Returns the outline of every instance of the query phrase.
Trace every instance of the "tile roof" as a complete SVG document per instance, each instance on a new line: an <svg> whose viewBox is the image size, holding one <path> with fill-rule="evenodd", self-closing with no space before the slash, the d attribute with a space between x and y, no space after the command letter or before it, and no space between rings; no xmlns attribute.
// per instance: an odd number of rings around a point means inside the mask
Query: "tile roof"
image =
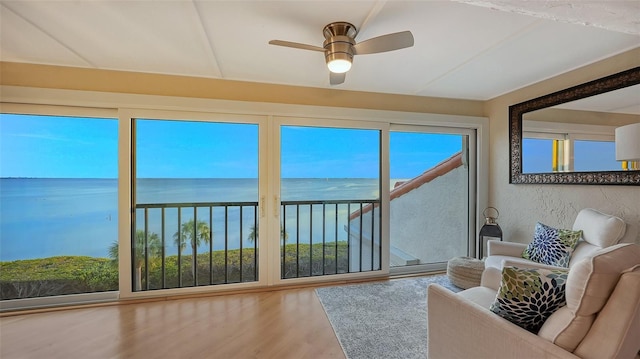
<svg viewBox="0 0 640 359"><path fill-rule="evenodd" d="M427 170L418 176L406 181L396 183L396 184L390 193L390 199L391 201L422 186L424 184L430 182L435 179L446 174L463 165L462 158L462 153L459 152L444 160L435 166ZM353 220L361 215L360 210L357 210L350 214L350 220ZM362 208L362 214L363 214L371 210L372 205L370 204Z"/></svg>

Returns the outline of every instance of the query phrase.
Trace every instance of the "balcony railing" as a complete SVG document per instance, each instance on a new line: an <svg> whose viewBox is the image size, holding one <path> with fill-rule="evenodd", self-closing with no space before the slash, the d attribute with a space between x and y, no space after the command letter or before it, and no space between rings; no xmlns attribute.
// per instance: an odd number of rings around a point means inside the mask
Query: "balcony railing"
<svg viewBox="0 0 640 359"><path fill-rule="evenodd" d="M379 200L320 200L316 201L282 201L281 212L283 219L281 241L281 279L317 276L377 270L381 269L380 259L382 255L382 249L379 238ZM370 211L362 210L371 207Z"/></svg>
<svg viewBox="0 0 640 359"><path fill-rule="evenodd" d="M199 203L136 204L136 229L132 240L133 286L134 291L189 287L258 281L258 202L203 202ZM281 278L285 279L375 270L379 270L382 251L379 239L379 200L334 200L330 201L282 201L281 206L282 221L281 230Z"/></svg>
<svg viewBox="0 0 640 359"><path fill-rule="evenodd" d="M133 273L134 283L140 283L133 290L149 290L258 281L257 202L202 202L198 203L136 204L136 215L138 223L135 239L142 230L142 240L136 239L132 244L132 258L135 268L139 268L138 273Z"/></svg>

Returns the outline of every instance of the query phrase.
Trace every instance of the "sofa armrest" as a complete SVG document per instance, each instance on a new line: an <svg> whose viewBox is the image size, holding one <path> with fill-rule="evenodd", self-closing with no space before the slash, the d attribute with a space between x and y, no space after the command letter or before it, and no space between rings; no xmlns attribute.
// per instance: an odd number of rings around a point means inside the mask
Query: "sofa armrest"
<svg viewBox="0 0 640 359"><path fill-rule="evenodd" d="M517 257L521 257L522 253L527 246L527 244L518 243L514 242L508 242L493 240L495 241L487 241L487 256L495 255L499 255Z"/></svg>
<svg viewBox="0 0 640 359"><path fill-rule="evenodd" d="M431 284L428 288L427 306L428 318L428 355L429 359L453 358L579 358L552 343L513 324L482 307L457 295L449 290L436 284Z"/></svg>

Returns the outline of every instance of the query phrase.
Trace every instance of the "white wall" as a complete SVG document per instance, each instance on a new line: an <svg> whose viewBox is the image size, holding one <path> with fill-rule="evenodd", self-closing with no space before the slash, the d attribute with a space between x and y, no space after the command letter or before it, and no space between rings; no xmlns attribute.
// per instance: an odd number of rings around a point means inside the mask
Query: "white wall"
<svg viewBox="0 0 640 359"><path fill-rule="evenodd" d="M490 121L490 178L489 203L500 211L501 215L498 221L503 230L505 241L527 243L531 240L536 220L549 225L570 228L579 210L587 207L594 208L603 212L619 216L632 226L630 230L636 234L630 239L640 244L640 237L637 233L640 226L640 186L557 185L520 185L509 184L508 106L538 97L545 94L560 90L640 65L640 48L637 49L617 56L536 84L492 100L486 104L485 112Z"/></svg>

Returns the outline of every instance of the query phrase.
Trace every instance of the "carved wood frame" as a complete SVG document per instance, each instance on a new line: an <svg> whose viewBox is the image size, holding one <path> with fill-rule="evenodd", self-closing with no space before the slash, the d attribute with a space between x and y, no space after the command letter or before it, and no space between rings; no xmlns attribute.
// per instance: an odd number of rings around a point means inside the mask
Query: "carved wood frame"
<svg viewBox="0 0 640 359"><path fill-rule="evenodd" d="M529 112L588 97L634 85L640 84L640 66L566 89L513 105L509 106L509 128L510 170L509 183L516 184L580 184L603 185L640 185L640 171L572 172L540 173L522 174L522 118L524 113Z"/></svg>

